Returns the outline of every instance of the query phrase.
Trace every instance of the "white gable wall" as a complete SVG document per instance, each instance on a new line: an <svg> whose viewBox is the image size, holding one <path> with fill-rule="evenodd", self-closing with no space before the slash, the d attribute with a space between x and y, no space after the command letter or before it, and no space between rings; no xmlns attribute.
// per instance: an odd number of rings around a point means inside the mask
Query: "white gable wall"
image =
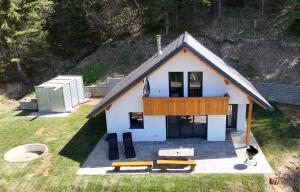
<svg viewBox="0 0 300 192"><path fill-rule="evenodd" d="M106 111L106 115L107 133L118 133L118 140L122 142L122 133L127 132L131 132L133 137L133 141L164 141L166 138L166 130L165 132L166 126L166 122L165 116L144 116L144 129L129 129L130 127L129 112L143 112L143 103L142 98L143 88L143 84L139 82L139 84L130 89L127 93L122 96L112 104L112 106Z"/></svg>
<svg viewBox="0 0 300 192"><path fill-rule="evenodd" d="M151 97L169 97L169 79L168 81L169 72L184 72L184 96L187 97L188 89L188 72L195 72L199 71L203 72L203 97L220 96L224 96L224 94L229 93L230 97L230 104L240 104L246 106L247 101L247 97L237 90L237 88L226 84L222 78L205 65L200 63L199 60L188 51L185 53L182 51L174 56L168 61L151 74L148 78L150 83L151 91ZM134 142L135 141L162 141L166 139L166 120L165 116L144 116L144 129L129 129L130 125L129 120L129 112L143 112L143 106L142 96L143 90L143 83L140 83L132 88L125 94L116 100L112 105L109 110L106 110L107 126L108 133L114 132L118 132L118 138L121 142L122 133L127 132L132 132ZM226 129L226 116L222 115L208 116L208 140L224 140ZM238 116L238 124L241 130L245 122L245 117L239 118ZM237 112L241 115L245 114L246 109L242 108Z"/></svg>
<svg viewBox="0 0 300 192"><path fill-rule="evenodd" d="M148 78L150 83L151 91L151 97L169 97L169 81L168 77L170 72L184 72L184 96L187 97L188 95L188 88L187 84L188 80L188 72L203 72L203 97L216 96L223 96L227 91L226 85L222 77L213 72L207 67L199 63L199 62L190 52L185 53L181 52L172 58L153 73Z"/></svg>

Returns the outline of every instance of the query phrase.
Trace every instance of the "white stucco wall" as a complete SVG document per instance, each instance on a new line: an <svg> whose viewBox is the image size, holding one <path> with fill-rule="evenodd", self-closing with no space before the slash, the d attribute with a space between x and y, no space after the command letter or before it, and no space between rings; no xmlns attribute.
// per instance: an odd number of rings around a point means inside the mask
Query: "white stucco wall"
<svg viewBox="0 0 300 192"><path fill-rule="evenodd" d="M184 78L184 96L187 97L188 95L188 88L187 84L188 80L188 72L203 72L203 97L216 96L223 96L227 92L227 88L223 78L217 75L207 67L199 63L199 61L189 52L184 53L182 52L177 55L173 57L166 63L150 75L148 79L150 83L151 89L151 97L169 97L169 72L183 72Z"/></svg>
<svg viewBox="0 0 300 192"><path fill-rule="evenodd" d="M188 91L188 72L194 72L199 71L203 72L203 97L218 96L224 96L225 93L229 93L230 97L230 104L245 104L243 106L248 102L247 97L238 91L236 87L226 84L223 79L204 64L201 64L198 59L189 52L184 53L183 51L173 57L163 65L151 74L148 77L151 89L151 97L169 97L169 79L168 81L169 72L183 72L184 76L184 95L186 98ZM106 110L107 126L108 133L113 132L117 132L119 141L122 141L122 133L130 131L132 133L134 141L161 141L166 140L166 120L165 116L144 116L144 129L129 129L130 124L129 119L129 112L142 112L143 108L142 97L143 83L141 82L132 88L125 94L116 100L112 105L109 110ZM218 141L225 140L226 124L226 116L223 115L219 116L208 116L208 140L214 140ZM239 126L241 129L245 118L241 117L240 122L238 117ZM243 107L239 114L243 116Z"/></svg>
<svg viewBox="0 0 300 192"><path fill-rule="evenodd" d="M246 116L247 104L238 104L237 119L237 131L242 131L246 130Z"/></svg>
<svg viewBox="0 0 300 192"><path fill-rule="evenodd" d="M229 100L229 104L248 104L249 102L246 95L239 90L234 86L230 84L226 86L227 88L227 93L228 93L230 97Z"/></svg>
<svg viewBox="0 0 300 192"><path fill-rule="evenodd" d="M225 141L226 137L226 115L209 115L208 118L208 123L207 136L207 140L210 141Z"/></svg>
<svg viewBox="0 0 300 192"><path fill-rule="evenodd" d="M227 93L230 95L229 104L238 104L237 115L237 125L236 130L238 131L242 131L246 130L246 113L247 105L249 102L246 95L232 85L227 85Z"/></svg>
<svg viewBox="0 0 300 192"><path fill-rule="evenodd" d="M122 133L127 132L131 132L133 137L133 141L164 141L166 138L166 120L165 116L144 116L144 129L130 129L129 112L142 112L143 110L142 95L143 85L144 84L140 83L133 88L114 102L109 110L106 110L106 114L107 130L108 133L118 133L118 140L122 142Z"/></svg>

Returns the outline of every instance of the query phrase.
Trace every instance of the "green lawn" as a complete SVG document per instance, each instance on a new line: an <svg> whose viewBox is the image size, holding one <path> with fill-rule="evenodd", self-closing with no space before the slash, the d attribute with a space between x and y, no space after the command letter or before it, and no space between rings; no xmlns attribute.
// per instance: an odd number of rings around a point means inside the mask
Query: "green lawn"
<svg viewBox="0 0 300 192"><path fill-rule="evenodd" d="M267 112L261 108L256 106L254 109L252 125L252 131L259 144L273 169L276 171L278 166L283 162L286 156L294 152L300 152L300 135L298 131L294 128L289 120L273 105L276 109L272 112Z"/></svg>
<svg viewBox="0 0 300 192"><path fill-rule="evenodd" d="M55 118L51 119L39 118L34 119L22 116L19 111L8 110L0 112L0 191L86 191L90 190L105 191L209 191L264 191L264 178L263 174L251 175L225 174L159 174L137 175L118 175L96 176L77 176L76 173L80 165L84 161L104 132L105 130L105 121L104 114L100 115L99 117L89 121L84 117L93 106L83 105L76 112L66 118ZM296 139L288 121L284 118L280 112L276 111L272 113L266 112L256 109L254 114L253 125L254 131L262 147L268 158L272 161L273 167L281 160L274 158L276 151L271 151L277 147L284 148L284 152L290 152L299 146L299 139ZM26 163L12 164L4 162L2 157L4 153L12 147L22 144L40 142L49 145L49 153L41 159ZM273 129L279 126L280 130Z"/></svg>

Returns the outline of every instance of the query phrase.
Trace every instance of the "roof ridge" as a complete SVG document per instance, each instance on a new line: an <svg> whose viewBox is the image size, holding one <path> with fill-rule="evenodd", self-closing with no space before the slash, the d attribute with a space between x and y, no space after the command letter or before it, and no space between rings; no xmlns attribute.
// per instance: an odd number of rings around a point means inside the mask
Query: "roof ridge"
<svg viewBox="0 0 300 192"><path fill-rule="evenodd" d="M187 43L188 41L188 36L190 36L190 35L186 30L183 35L184 35L183 40L183 42Z"/></svg>

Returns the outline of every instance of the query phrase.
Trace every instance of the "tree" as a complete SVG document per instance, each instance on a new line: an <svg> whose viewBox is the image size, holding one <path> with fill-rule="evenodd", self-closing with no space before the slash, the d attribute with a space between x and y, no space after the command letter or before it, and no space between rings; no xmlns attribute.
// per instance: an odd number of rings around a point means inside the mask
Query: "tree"
<svg viewBox="0 0 300 192"><path fill-rule="evenodd" d="M144 14L145 28L150 31L156 31L162 29L167 33L170 31L179 31L186 30L196 22L205 17L205 16L210 10L212 4L212 0L173 0L167 1L155 0L150 1L144 1L142 4L144 9Z"/></svg>
<svg viewBox="0 0 300 192"><path fill-rule="evenodd" d="M47 19L47 26L49 34L48 39L48 43L50 47L51 52L55 54L64 58L68 58L76 55L79 50L92 43L89 37L88 30L89 30L87 21L86 16L83 9L83 0L53 0L54 4L53 7L53 11Z"/></svg>
<svg viewBox="0 0 300 192"><path fill-rule="evenodd" d="M300 37L300 1L298 1L294 3L294 9L291 14L293 14L294 19L293 20L290 25L289 24L287 31L288 29L288 33L294 36L296 36Z"/></svg>
<svg viewBox="0 0 300 192"><path fill-rule="evenodd" d="M42 55L38 54L33 54L35 51L40 52L47 49L46 40L47 32L45 29L46 20L45 19L46 15L50 12L52 4L51 0L2 0L0 3L0 31L1 35L0 44L2 69L4 65L6 69L7 69L12 65L16 64L16 70L23 81L30 82L26 74L26 68L30 68L32 64L24 62L29 54L32 60L34 56L38 57ZM4 74L7 78L11 74ZM3 70L1 72L7 72L7 70Z"/></svg>
<svg viewBox="0 0 300 192"><path fill-rule="evenodd" d="M87 19L89 26L90 31L95 35L97 39L101 39L101 40L109 38L119 37L123 35L129 35L134 33L140 30L142 26L142 19L140 15L139 5L137 1L117 0L84 0L83 6Z"/></svg>

